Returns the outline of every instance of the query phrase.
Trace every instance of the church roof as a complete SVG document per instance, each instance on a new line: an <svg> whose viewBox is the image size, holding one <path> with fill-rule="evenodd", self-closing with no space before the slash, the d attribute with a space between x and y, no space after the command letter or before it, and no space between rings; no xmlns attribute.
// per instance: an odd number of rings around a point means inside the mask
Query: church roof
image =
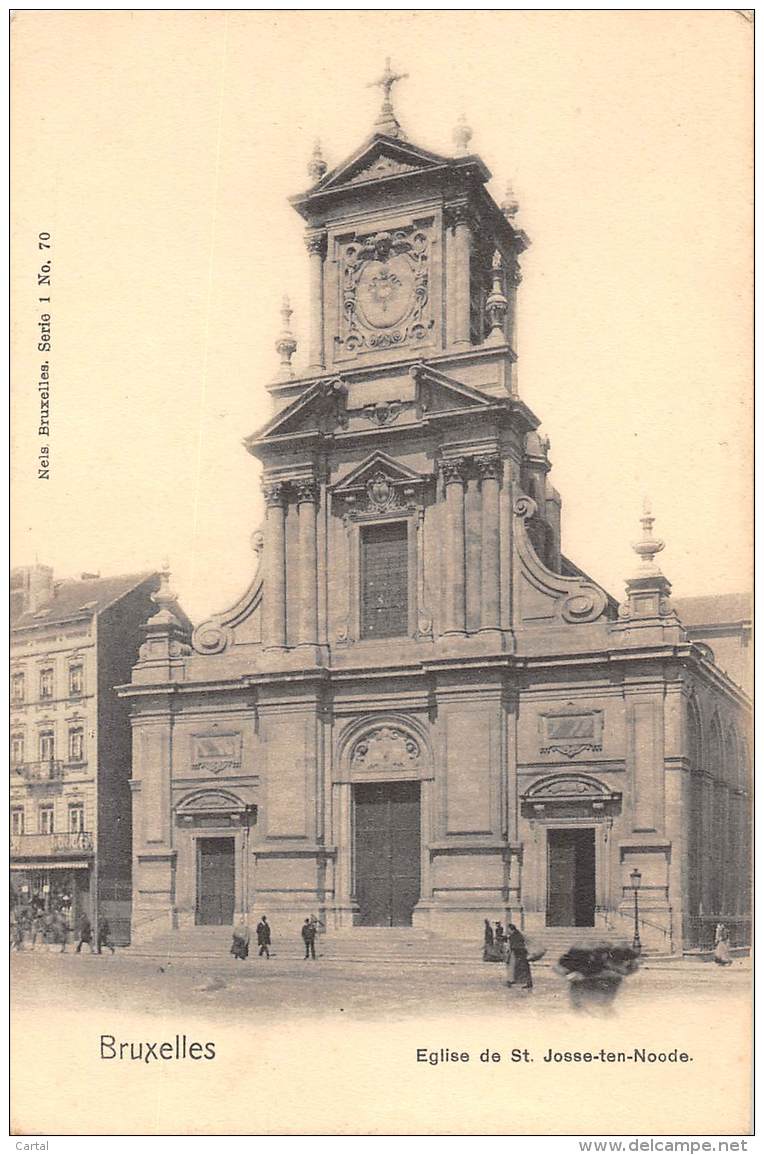
<svg viewBox="0 0 764 1155"><path fill-rule="evenodd" d="M381 181L440 173L457 168L476 177L481 184L490 179L491 173L480 157L473 155L447 157L430 152L407 141L376 132L346 159L326 174L308 191L290 198L290 202L302 216L309 216L309 207L336 194Z"/></svg>
<svg viewBox="0 0 764 1155"><path fill-rule="evenodd" d="M683 625L693 628L750 623L752 616L752 598L750 594L742 592L716 595L679 598L672 598L672 603Z"/></svg>

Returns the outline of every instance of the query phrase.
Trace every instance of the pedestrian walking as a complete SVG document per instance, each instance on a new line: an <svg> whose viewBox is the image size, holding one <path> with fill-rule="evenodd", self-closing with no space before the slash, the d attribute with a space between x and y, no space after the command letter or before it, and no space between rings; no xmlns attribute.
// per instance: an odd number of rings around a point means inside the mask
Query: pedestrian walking
<svg viewBox="0 0 764 1155"><path fill-rule="evenodd" d="M258 953L259 957L265 956L266 958L270 958L271 933L271 928L267 920L266 915L262 915L262 917L256 928L256 933L259 949Z"/></svg>
<svg viewBox="0 0 764 1155"><path fill-rule="evenodd" d="M533 986L532 977L528 955L528 946L524 935L515 925L510 923L507 928L507 978L506 985L509 987L517 985L524 989L531 990Z"/></svg>
<svg viewBox="0 0 764 1155"><path fill-rule="evenodd" d="M717 965L724 966L732 965L732 960L730 950L730 936L725 924L719 922L715 929L715 937L714 960Z"/></svg>
<svg viewBox="0 0 764 1155"><path fill-rule="evenodd" d="M79 939L75 953L80 953L83 945L87 944L90 948L91 953L93 953L93 936L92 925L87 915L83 914L80 919L78 936L79 934Z"/></svg>
<svg viewBox="0 0 764 1155"><path fill-rule="evenodd" d="M497 920L494 925L494 930L493 934L495 951L497 951L499 960L504 957L504 949L507 938L502 924Z"/></svg>
<svg viewBox="0 0 764 1155"><path fill-rule="evenodd" d="M489 920L485 918L484 923L484 936L483 961L493 961L494 947L494 938L493 929Z"/></svg>
<svg viewBox="0 0 764 1155"><path fill-rule="evenodd" d="M64 953L66 947L69 931L69 927L67 921L59 912L55 912L50 919L50 940L55 944L60 945L60 953Z"/></svg>
<svg viewBox="0 0 764 1155"><path fill-rule="evenodd" d="M312 918L306 918L301 929L301 933L305 948L305 959L316 959L315 944L315 940L317 932L317 921Z"/></svg>
<svg viewBox="0 0 764 1155"><path fill-rule="evenodd" d="M97 953L101 954L103 948L108 947L114 955L115 949L110 936L110 927L107 919L101 918L98 923L97 948Z"/></svg>
<svg viewBox="0 0 764 1155"><path fill-rule="evenodd" d="M230 952L236 959L245 960L248 956L249 952L250 934L250 930L243 917L233 930L233 939Z"/></svg>
<svg viewBox="0 0 764 1155"><path fill-rule="evenodd" d="M26 925L24 916L22 911L13 909L11 916L11 949L19 951L23 950L24 940Z"/></svg>
<svg viewBox="0 0 764 1155"><path fill-rule="evenodd" d="M31 949L36 949L37 940L41 937L45 942L45 929L44 918L34 907L30 925L31 933Z"/></svg>

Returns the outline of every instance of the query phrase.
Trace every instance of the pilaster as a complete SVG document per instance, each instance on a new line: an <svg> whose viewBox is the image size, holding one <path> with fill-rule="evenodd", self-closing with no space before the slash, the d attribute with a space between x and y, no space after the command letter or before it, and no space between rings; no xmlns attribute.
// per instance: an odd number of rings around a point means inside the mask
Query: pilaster
<svg viewBox="0 0 764 1155"><path fill-rule="evenodd" d="M285 550L286 486L282 481L264 483L263 489L266 505L266 518L267 530L265 542L262 640L264 648L280 650L286 648L286 565Z"/></svg>
<svg viewBox="0 0 764 1155"><path fill-rule="evenodd" d="M326 232L312 232L306 238L306 245L309 256L309 282L310 304L308 359L308 372L322 372L325 366L324 327L324 264L327 248Z"/></svg>
<svg viewBox="0 0 764 1155"><path fill-rule="evenodd" d="M466 630L466 588L464 492L465 488L465 459L455 458L441 463L447 516L446 565L446 579L444 593L444 634L464 634Z"/></svg>
<svg viewBox="0 0 764 1155"><path fill-rule="evenodd" d="M298 630L298 645L316 646L318 639L318 617L317 524L318 485L315 480L305 480L297 484L297 500L299 515L300 565L300 614Z"/></svg>
<svg viewBox="0 0 764 1155"><path fill-rule="evenodd" d="M447 247L449 272L447 306L447 321L448 343L456 348L470 346L470 302L471 282L472 214L466 202L447 206L444 221L447 231Z"/></svg>

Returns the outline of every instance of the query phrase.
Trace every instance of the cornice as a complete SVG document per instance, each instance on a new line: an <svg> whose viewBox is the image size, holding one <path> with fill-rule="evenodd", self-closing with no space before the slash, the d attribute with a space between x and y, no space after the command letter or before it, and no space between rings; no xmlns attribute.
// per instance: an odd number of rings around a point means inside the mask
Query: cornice
<svg viewBox="0 0 764 1155"><path fill-rule="evenodd" d="M513 363L517 361L517 355L509 345L483 345L474 345L462 350L445 351L431 354L427 358L427 365L434 368L440 364L453 362L457 363L503 356ZM384 377L393 372L404 376L412 366L422 363L421 354L413 353L411 357L390 362L341 368L343 382L350 383L370 377ZM293 378L286 382L273 384L268 390L275 395L294 392L296 397L310 386L324 380L332 380L337 378L339 371L335 368L327 369L319 374ZM522 405L519 399L506 394L508 398Z"/></svg>

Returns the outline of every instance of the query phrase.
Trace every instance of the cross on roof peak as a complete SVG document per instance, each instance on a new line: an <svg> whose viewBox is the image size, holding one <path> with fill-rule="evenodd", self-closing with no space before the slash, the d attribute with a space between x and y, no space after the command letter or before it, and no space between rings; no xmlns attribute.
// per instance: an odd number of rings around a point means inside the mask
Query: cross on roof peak
<svg viewBox="0 0 764 1155"><path fill-rule="evenodd" d="M403 137L402 131L395 115L391 99L391 91L394 84L403 79L407 78L409 74L394 72L391 66L391 60L388 55L385 64L385 69L379 78L369 83L367 87L381 87L384 95L381 111L374 125L376 131L392 137Z"/></svg>

